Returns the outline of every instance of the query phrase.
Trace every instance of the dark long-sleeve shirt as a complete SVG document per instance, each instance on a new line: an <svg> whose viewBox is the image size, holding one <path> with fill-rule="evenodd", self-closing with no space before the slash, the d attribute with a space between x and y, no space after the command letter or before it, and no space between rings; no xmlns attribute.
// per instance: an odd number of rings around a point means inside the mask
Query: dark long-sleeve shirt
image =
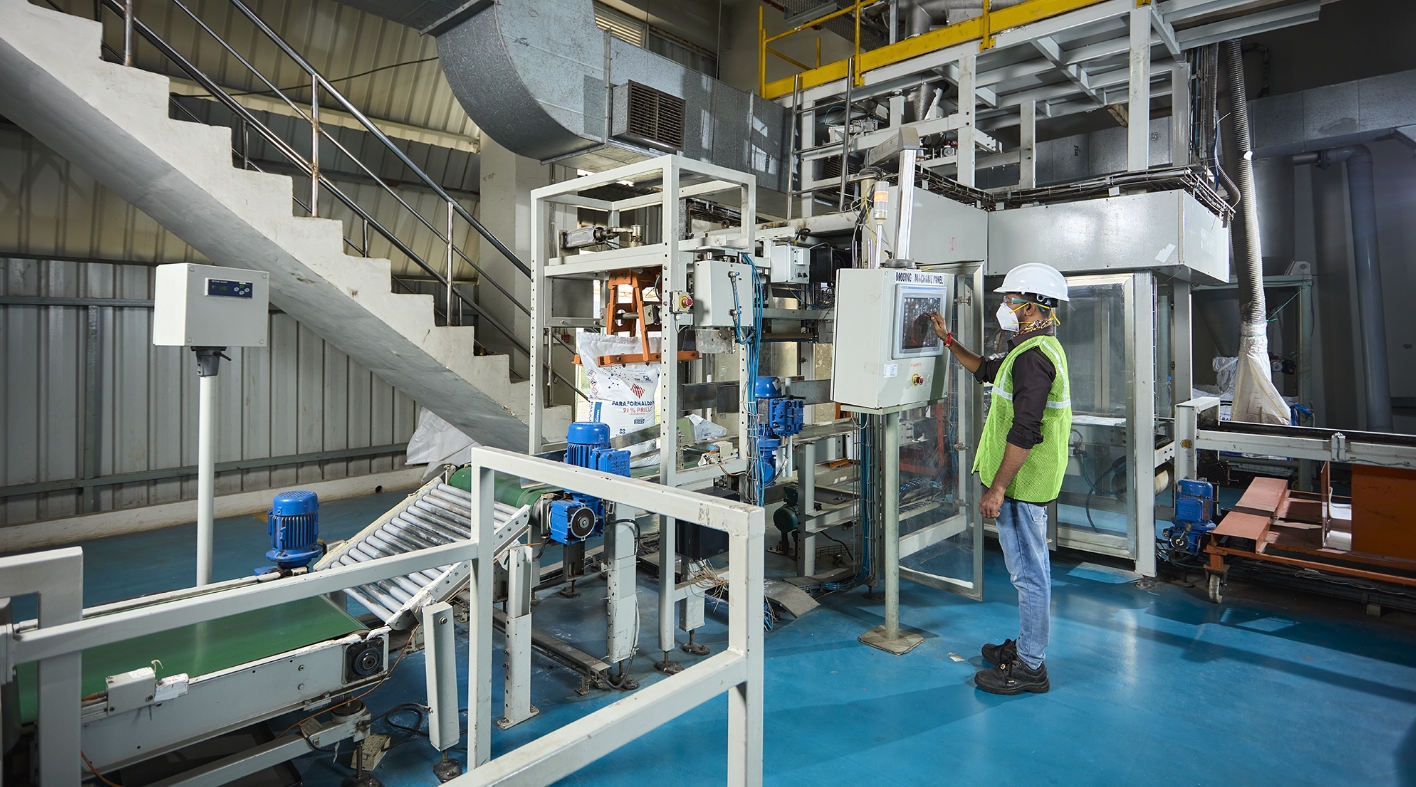
<svg viewBox="0 0 1416 787"><path fill-rule="evenodd" d="M1041 423L1049 393L1057 372L1053 362L1041 349L1034 347L1020 355L1014 363L1012 372L1014 421L1007 436L1007 442L1020 448L1030 449L1043 441ZM985 357L974 375L979 383L993 383L1006 354ZM1055 335L1055 325L1046 328L1016 335L1009 342L1009 350L1013 349L1023 342L1040 335Z"/></svg>

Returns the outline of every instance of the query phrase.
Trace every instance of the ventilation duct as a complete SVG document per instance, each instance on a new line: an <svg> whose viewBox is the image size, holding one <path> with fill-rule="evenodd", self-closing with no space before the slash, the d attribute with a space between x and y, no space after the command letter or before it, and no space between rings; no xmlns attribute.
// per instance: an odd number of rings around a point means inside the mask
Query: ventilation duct
<svg viewBox="0 0 1416 787"><path fill-rule="evenodd" d="M559 0L551 4L534 0L500 0L469 4L424 30L436 36L442 67L455 96L482 132L520 156L596 171L661 155L667 151L756 175L760 186L784 191L787 111L778 105L729 86L664 57L639 48L597 29L592 0Z"/></svg>

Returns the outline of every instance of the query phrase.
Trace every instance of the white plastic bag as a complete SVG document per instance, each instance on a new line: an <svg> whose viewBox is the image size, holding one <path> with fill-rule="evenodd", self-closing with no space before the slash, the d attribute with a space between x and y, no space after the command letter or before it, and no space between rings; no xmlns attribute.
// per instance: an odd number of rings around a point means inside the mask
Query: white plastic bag
<svg viewBox="0 0 1416 787"><path fill-rule="evenodd" d="M628 434L653 426L657 421L656 401L659 376L659 364L626 364L601 367L598 363L600 356L642 353L642 345L639 338L588 332L581 332L577 338L577 350L589 382L590 419L609 425L611 437ZM630 463L636 467L656 464L659 456L656 452ZM640 445L630 450L636 457L653 447ZM651 339L651 351L657 351L658 339Z"/></svg>
<svg viewBox="0 0 1416 787"><path fill-rule="evenodd" d="M427 465L423 481L429 480L444 464L460 465L470 461L470 449L481 444L466 435L431 411L420 407L417 426L407 448L406 465Z"/></svg>
<svg viewBox="0 0 1416 787"><path fill-rule="evenodd" d="M1262 326L1255 331L1248 325L1242 327L1240 350L1234 382L1232 421L1279 425L1291 424L1291 410L1272 382L1267 336Z"/></svg>

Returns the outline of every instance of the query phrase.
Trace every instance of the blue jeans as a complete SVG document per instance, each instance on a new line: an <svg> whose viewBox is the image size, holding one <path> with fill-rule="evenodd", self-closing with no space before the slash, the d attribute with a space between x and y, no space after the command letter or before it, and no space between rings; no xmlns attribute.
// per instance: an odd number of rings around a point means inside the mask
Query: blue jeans
<svg viewBox="0 0 1416 787"><path fill-rule="evenodd" d="M1005 497L996 521L999 537L1012 583L1017 590L1020 622L1020 631L1017 641L1018 656L1028 667L1035 669L1043 663L1050 632L1050 592L1051 588L1050 559L1047 541L1047 512L1045 506L1016 500Z"/></svg>

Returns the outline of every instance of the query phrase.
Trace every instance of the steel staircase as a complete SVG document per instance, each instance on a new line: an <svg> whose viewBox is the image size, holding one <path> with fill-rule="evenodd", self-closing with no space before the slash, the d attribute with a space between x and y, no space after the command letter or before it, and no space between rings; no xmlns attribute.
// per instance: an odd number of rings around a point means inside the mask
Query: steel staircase
<svg viewBox="0 0 1416 787"><path fill-rule="evenodd" d="M269 271L273 303L390 383L482 444L524 451L530 397L525 382L513 382L507 355L479 354L478 330L500 332L500 342L525 353L529 337L519 336L448 283L454 255L477 268L481 293L507 298L524 314L528 308L513 296L519 282L499 283L453 242L455 222L467 222L527 276L530 270L240 0L230 4L306 73L314 100L293 101L178 0L169 0L304 119L316 141L307 157L138 19L126 16L118 0L101 0L101 6L130 26L123 52L102 43L103 24L18 0L0 0L0 114L25 129L218 264ZM136 37L151 45L239 119L243 134L259 134L312 186L297 196L293 178L233 165L233 129L183 121L166 76L126 66ZM358 119L368 132L444 201L445 215L429 217L420 214L318 123L320 106L339 108ZM378 220L320 172L320 148L352 160L446 247L446 260L424 261L391 227L410 222ZM366 251L371 230L443 287L447 298L392 292L391 261L345 253ZM320 217L320 205L340 204L352 213L364 237L362 245L348 239L343 222ZM552 440L563 436L570 407L549 413L544 431ZM474 316L476 327L449 324L460 312Z"/></svg>

